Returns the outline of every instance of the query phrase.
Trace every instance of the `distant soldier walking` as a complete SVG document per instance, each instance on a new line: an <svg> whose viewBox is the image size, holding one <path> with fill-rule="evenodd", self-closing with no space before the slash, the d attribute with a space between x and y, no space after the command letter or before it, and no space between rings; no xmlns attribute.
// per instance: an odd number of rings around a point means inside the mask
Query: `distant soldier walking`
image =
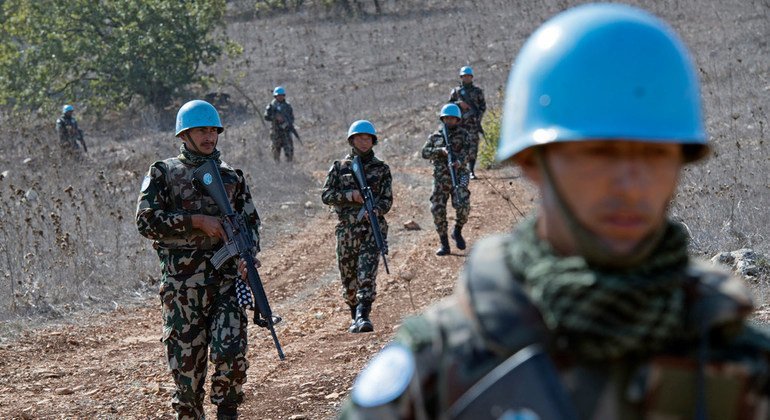
<svg viewBox="0 0 770 420"><path fill-rule="evenodd" d="M294 150L293 142L291 137L292 133L296 133L294 126L294 116L292 107L286 100L285 87L279 86L274 89L273 94L274 99L268 104L265 110L264 115L265 120L272 122L271 131L271 149L273 158L275 162L279 162L282 148L287 162L293 162Z"/></svg>
<svg viewBox="0 0 770 420"><path fill-rule="evenodd" d="M165 346L168 365L176 385L171 403L179 419L201 419L204 415L203 403L205 395L204 385L209 359L215 367L211 380L211 402L217 406L217 419L237 419L237 408L245 398L242 390L249 364L246 357L247 345L247 315L236 298L236 287L246 276L245 264L231 259L216 270L211 260L226 238L220 219L220 211L214 200L193 185L193 172L210 159L217 164L232 208L244 218L256 245L254 252L259 252L259 231L260 221L242 172L221 161L217 137L223 130L217 110L207 102L196 99L181 106L176 119L176 136L181 139L180 156L153 163L144 179L138 201L136 223L140 234L152 240L160 260L162 275L160 290L163 322L162 342Z"/></svg>
<svg viewBox="0 0 770 420"><path fill-rule="evenodd" d="M451 92L449 102L456 104L460 107L462 116L461 126L468 132L470 136L472 149L469 163L470 175L470 179L476 179L475 168L479 144L479 135L483 134L482 123L482 119L486 109L486 103L482 89L472 83L474 76L473 69L469 66L465 66L460 69L459 73L461 80L460 85L454 88Z"/></svg>
<svg viewBox="0 0 770 420"><path fill-rule="evenodd" d="M60 146L64 148L79 149L78 141L83 147L84 151L87 151L82 130L79 129L77 121L73 114L74 114L74 106L67 104L62 107L62 114L56 121L56 129L59 136Z"/></svg>
<svg viewBox="0 0 770 420"><path fill-rule="evenodd" d="M354 158L358 157L362 163L367 185L371 188L375 201L374 208L384 239L387 235L387 224L383 216L390 210L392 203L392 178L389 166L375 156L373 146L377 144L377 135L372 122L360 120L353 123L349 128L347 140L352 147L351 152L341 160L335 160L326 178L322 193L323 204L332 205L340 220L336 228L337 247L336 252L342 285L344 302L349 306L352 320L349 331L353 333L370 332L374 329L369 317L372 304L376 297L376 277L379 261L379 253L370 222L361 214L364 199L355 179L352 166Z"/></svg>
<svg viewBox="0 0 770 420"><path fill-rule="evenodd" d="M422 158L433 161L433 190L430 200L434 224L440 240L441 247L436 251L436 255L441 256L449 254L450 250L448 238L447 201L451 195L452 206L456 211L455 225L452 235L458 249L463 250L467 247L462 234L462 228L467 221L470 211L470 192L468 188L469 173L468 165L472 156L472 143L471 136L461 125L461 115L460 108L453 104L446 104L442 109L440 114L441 128L430 135L422 150ZM452 163L450 171L450 159Z"/></svg>

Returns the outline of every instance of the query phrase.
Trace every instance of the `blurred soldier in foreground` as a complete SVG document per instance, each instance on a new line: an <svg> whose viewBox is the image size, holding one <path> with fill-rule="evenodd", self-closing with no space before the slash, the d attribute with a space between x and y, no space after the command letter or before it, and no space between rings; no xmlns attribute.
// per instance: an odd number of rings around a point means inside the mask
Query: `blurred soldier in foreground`
<svg viewBox="0 0 770 420"><path fill-rule="evenodd" d="M281 149L283 149L287 162L292 162L294 153L293 141L291 137L292 133L296 133L294 126L294 118L292 106L285 99L286 93L283 87L279 86L274 89L273 94L274 99L268 104L264 113L265 120L272 122L271 131L271 149L273 158L276 163L280 160Z"/></svg>
<svg viewBox="0 0 770 420"><path fill-rule="evenodd" d="M375 330L369 317L372 305L376 297L376 278L379 261L379 252L372 226L363 213L364 197L354 176L353 164L354 158L358 157L362 163L366 181L375 201L374 208L382 236L386 241L388 228L384 215L390 210L392 203L392 179L389 166L375 156L373 146L377 144L377 134L372 123L365 120L358 120L351 125L348 132L347 141L352 148L351 152L341 160L334 161L327 175L322 193L323 204L332 205L340 220L336 228L336 252L342 285L343 299L349 307L352 320L348 331L355 333L370 332Z"/></svg>
<svg viewBox="0 0 770 420"><path fill-rule="evenodd" d="M535 214L509 234L483 239L474 249L452 297L403 324L394 341L370 362L355 382L344 418L406 418L719 419L768 418L768 334L745 320L753 308L748 290L738 278L688 256L687 230L666 216L682 168L707 154L698 80L685 46L663 21L639 9L623 5L591 4L571 9L546 22L524 45L509 77L498 160L516 163L541 192Z"/></svg>
<svg viewBox="0 0 770 420"><path fill-rule="evenodd" d="M447 202L451 195L452 206L456 211L455 224L452 236L459 250L463 250L467 247L462 234L462 228L467 221L470 211L470 192L468 188L469 175L468 164L472 156L472 146L470 137L467 131L460 126L461 116L460 108L453 104L446 104L440 112L441 128L430 135L421 152L423 158L432 160L434 166L433 175L433 190L430 200L434 224L440 240L440 247L435 254L439 256L448 255L450 251L448 237Z"/></svg>
<svg viewBox="0 0 770 420"><path fill-rule="evenodd" d="M245 264L232 259L216 270L210 260L226 238L219 217L220 211L212 198L201 193L193 184L193 171L211 158L217 163L232 208L243 216L250 228L258 253L260 220L241 170L235 169L220 160L220 152L216 147L223 128L217 110L207 102L194 99L181 107L176 118L176 135L181 141L179 156L153 163L144 179L139 197L136 218L137 228L142 235L152 240L160 260L162 275L160 295L162 305L163 331L162 341L165 346L168 365L176 385L171 403L179 419L199 419L204 417L204 386L209 358L215 367L211 380L211 402L217 406L217 419L237 419L237 406L243 402L242 385L246 382L247 360L247 315L236 299L236 282L241 282L246 276Z"/></svg>
<svg viewBox="0 0 770 420"><path fill-rule="evenodd" d="M470 172L470 179L476 179L475 171L475 167L479 144L479 135L483 134L482 123L483 114L486 110L486 103L482 89L472 83L474 76L473 69L469 66L465 66L460 69L459 75L461 79L460 85L454 88L451 92L449 102L460 106L462 118L461 125L469 134L471 141L471 152L469 164Z"/></svg>
<svg viewBox="0 0 770 420"><path fill-rule="evenodd" d="M59 136L60 146L64 148L79 149L78 141L83 147L84 151L87 151L82 130L79 129L76 118L73 116L74 112L74 106L66 104L62 108L62 115L56 120L56 129Z"/></svg>

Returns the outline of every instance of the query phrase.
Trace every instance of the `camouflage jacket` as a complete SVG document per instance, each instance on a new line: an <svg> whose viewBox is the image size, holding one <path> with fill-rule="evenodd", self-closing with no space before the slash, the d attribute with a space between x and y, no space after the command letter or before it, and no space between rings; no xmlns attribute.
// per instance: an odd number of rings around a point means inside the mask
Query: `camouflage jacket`
<svg viewBox="0 0 770 420"><path fill-rule="evenodd" d="M221 280L218 275L223 274L232 279L236 276L235 258L219 268L218 274L209 260L222 245L221 240L207 236L201 231L192 227L192 215L197 214L220 216L219 209L211 198L198 192L192 185L192 173L197 167L180 156L153 163L144 179L138 201L136 216L136 223L139 233L152 240L160 260L162 272L162 281L177 286L195 286L211 284ZM234 211L240 213L251 229L257 252L259 251L259 231L260 221L242 172L224 163L220 163L220 169L222 180Z"/></svg>
<svg viewBox="0 0 770 420"><path fill-rule="evenodd" d="M710 358L705 367L706 405L711 418L729 419L746 418L767 418L769 341L767 333L742 321L747 307L751 306L749 293L741 281L706 263L692 260L683 273L695 286L688 304L689 328L699 330L702 325L711 325L710 342L683 341L652 357L609 360L591 364L580 363L554 350L560 333L547 328L540 313L509 269L505 248L515 237L503 235L482 240L476 245L452 296L429 309L423 315L406 319L398 332L394 342L373 360L355 382L351 398L343 407L341 419L397 419L446 418L451 407L475 384L522 349L533 344L542 344L558 368L558 375L579 419L695 418L698 353L706 347ZM539 389L535 383L544 380L536 376L529 378L527 388ZM412 356L405 357L398 350Z"/></svg>
<svg viewBox="0 0 770 420"><path fill-rule="evenodd" d="M79 130L77 121L75 117L68 117L63 114L56 121L56 129L59 135L59 139L63 142L68 141L79 138Z"/></svg>
<svg viewBox="0 0 770 420"><path fill-rule="evenodd" d="M434 179L439 180L450 180L447 155L441 150L447 146L441 128L430 135L423 147L421 152L422 158L431 160L434 166ZM454 155L454 159L461 164L456 170L456 175L458 179L469 174L469 170L467 165L471 158L471 146L472 146L468 132L459 126L452 128L447 127L447 131L449 138L449 142Z"/></svg>
<svg viewBox="0 0 770 420"><path fill-rule="evenodd" d="M341 222L349 224L361 223L366 224L370 223L364 217L358 222L357 217L362 207L362 204L352 201L352 192L358 189L352 170L352 160L354 156L351 152L342 160L334 161L327 175L323 188L321 197L324 204L332 206L337 214ZM390 210L393 198L392 189L392 178L389 166L375 156L373 150L362 157L367 184L371 189L380 221L384 220L383 216Z"/></svg>
<svg viewBox="0 0 770 420"><path fill-rule="evenodd" d="M288 131L294 124L293 107L286 101L280 102L275 99L273 99L267 106L264 113L264 119L272 122L272 128L284 131ZM277 116L280 115L283 117L283 121L279 123Z"/></svg>
<svg viewBox="0 0 770 420"><path fill-rule="evenodd" d="M486 103L482 89L472 84L466 85L461 84L453 89L450 94L449 102L457 105L461 102L465 102L470 107L467 111L462 111L462 121L461 125L468 130L475 132L481 125L481 121L486 110Z"/></svg>

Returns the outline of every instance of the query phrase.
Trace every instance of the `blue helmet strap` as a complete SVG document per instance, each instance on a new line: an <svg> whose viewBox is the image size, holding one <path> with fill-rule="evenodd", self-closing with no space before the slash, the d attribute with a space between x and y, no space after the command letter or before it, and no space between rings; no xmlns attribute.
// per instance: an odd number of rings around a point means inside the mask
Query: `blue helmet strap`
<svg viewBox="0 0 770 420"><path fill-rule="evenodd" d="M562 194L545 157L547 147L535 147L534 151L535 157L544 182L543 195L550 195L557 207L558 211L565 221L574 241L577 253L584 258L589 264L608 269L622 269L636 266L650 256L662 238L665 231L666 223L662 224L641 241L633 250L626 254L619 255L615 252L600 238L579 221Z"/></svg>

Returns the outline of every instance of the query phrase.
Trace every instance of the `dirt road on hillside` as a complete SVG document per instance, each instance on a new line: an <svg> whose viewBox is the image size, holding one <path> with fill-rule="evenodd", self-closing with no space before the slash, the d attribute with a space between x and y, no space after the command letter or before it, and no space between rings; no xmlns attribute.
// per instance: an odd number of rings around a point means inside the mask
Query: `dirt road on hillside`
<svg viewBox="0 0 770 420"><path fill-rule="evenodd" d="M378 276L378 297L373 309L374 334L348 334L349 314L341 301L334 252L334 227L337 218L325 208L311 207L298 230L301 234L286 235L259 255L263 263L262 273L274 312L282 315L285 321L276 328L286 355L286 361L279 361L267 330L250 325L249 330L249 377L245 388L246 400L240 409L245 419L316 419L333 418L350 389L353 379L369 358L389 341L403 318L450 294L468 250L440 258L432 254L438 244L429 213L431 173L428 165L403 167L392 165L394 176L394 206L388 215L391 275L386 275L382 267ZM158 302L153 298L137 308L122 308L94 318L81 318L27 332L0 348L0 417L22 419L47 418L173 418L169 400L173 385L167 372L160 341L160 312ZM516 207L524 212L532 194L522 186L513 169L480 172L482 179L471 183L472 212L465 230L470 244L491 233L507 231L519 217ZM403 229L403 223L415 219L423 229L414 231ZM214 406L207 404L207 416L215 419ZM515 208L504 198L511 198Z"/></svg>

